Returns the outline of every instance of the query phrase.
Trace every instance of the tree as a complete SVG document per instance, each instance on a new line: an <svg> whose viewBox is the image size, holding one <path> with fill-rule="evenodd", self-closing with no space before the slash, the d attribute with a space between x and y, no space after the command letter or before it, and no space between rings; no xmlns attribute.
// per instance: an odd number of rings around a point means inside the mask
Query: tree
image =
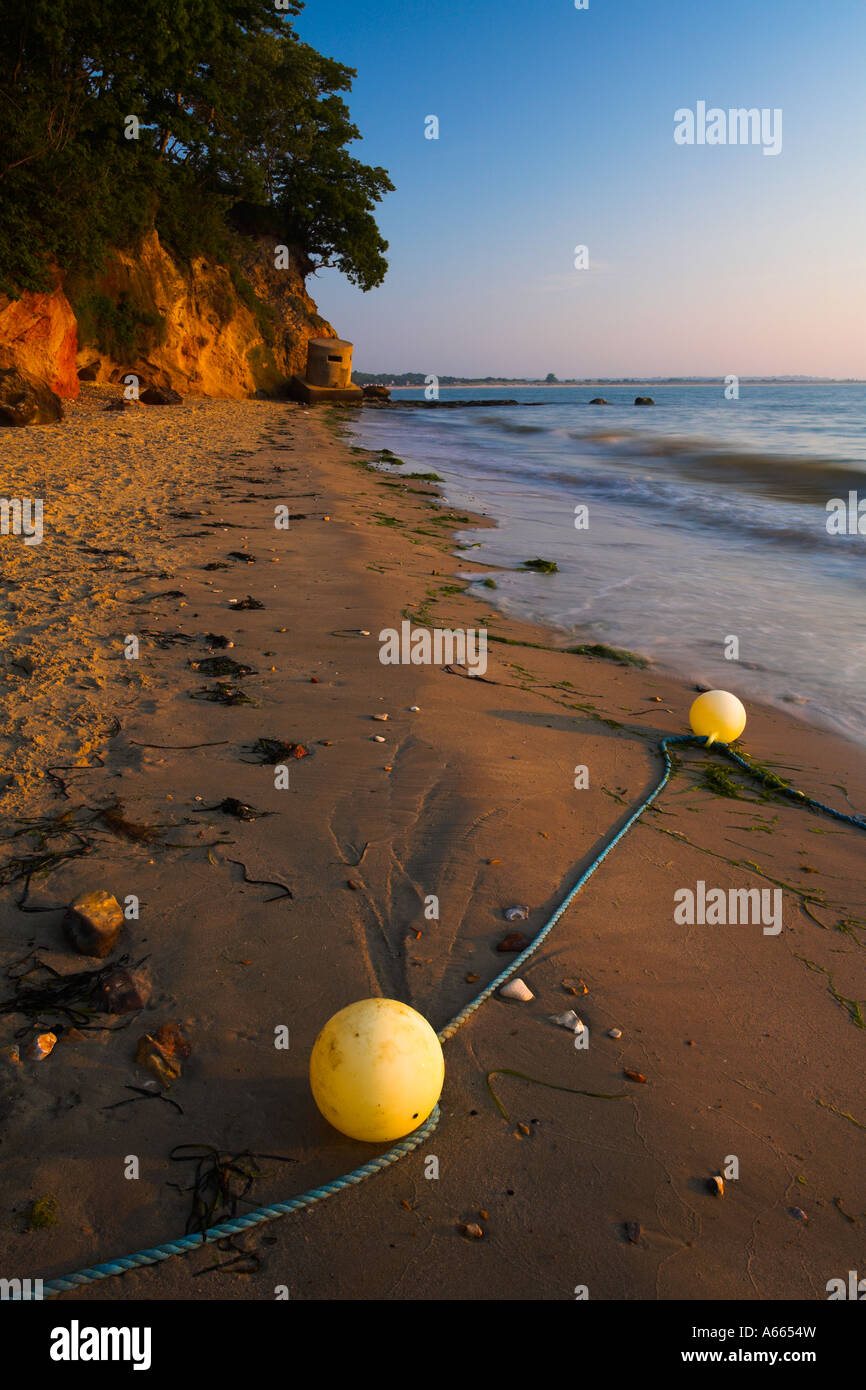
<svg viewBox="0 0 866 1390"><path fill-rule="evenodd" d="M555 384L558 382L558 378L552 373L548 373L545 379L545 384Z"/></svg>
<svg viewBox="0 0 866 1390"><path fill-rule="evenodd" d="M285 11L276 11L270 0L88 0L29 0L0 26L0 289L38 288L47 283L53 264L72 271L96 267L109 246L132 243L154 225L182 256L202 252L230 256L233 236L232 209L241 202L270 212L311 265L334 264L365 290L381 282L387 267L373 209L392 186L384 169L366 166L346 148L360 137L340 93L350 90L354 72L299 41L290 20L302 10L301 0L287 0ZM127 139L129 116L138 121L137 139Z"/></svg>

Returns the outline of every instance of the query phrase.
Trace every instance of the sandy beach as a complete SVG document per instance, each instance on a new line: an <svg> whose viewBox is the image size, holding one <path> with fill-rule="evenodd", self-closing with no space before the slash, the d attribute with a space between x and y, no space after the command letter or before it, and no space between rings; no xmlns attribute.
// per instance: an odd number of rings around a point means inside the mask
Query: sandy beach
<svg viewBox="0 0 866 1390"><path fill-rule="evenodd" d="M115 388L85 387L63 423L2 434L6 495L46 499L43 543L2 541L2 1001L39 982L103 964L74 953L60 928L66 903L93 889L140 901L111 958L127 957L150 992L143 1011L71 1027L56 1015L0 1014L0 1265L7 1276L50 1278L182 1236L190 1219L192 1164L170 1156L180 1144L258 1155L259 1174L237 1210L285 1199L348 1172L377 1151L339 1136L317 1113L306 1078L310 1049L325 1020L352 1000L378 995L405 1000L440 1029L509 959L495 948L516 927L530 938L660 775L659 737L686 732L694 688L671 673L560 651L574 636L512 622L460 578L491 573L455 550L454 532L467 523L427 482L377 468L340 434L347 414L265 401L207 401L105 412ZM702 749L685 751L670 786L600 868L521 975L535 997L527 1004L491 998L448 1044L440 1126L419 1150L370 1182L236 1239L64 1295L61 1299L269 1299L284 1285L292 1299L571 1300L582 1285L594 1299L826 1299L826 1282L863 1265L866 1031L864 833L782 800ZM751 705L743 750L806 793L847 812L866 810L866 761L860 748L776 711ZM408 619L414 626L487 630L490 654L483 680L430 666L381 664L379 633ZM675 923L675 892L697 885L782 890L783 928ZM134 1058L139 1037L172 1021L193 1047L165 1101ZM284 791L253 749L259 738L303 745ZM549 1018L573 1007L590 1031L587 1049ZM56 1022L57 1046L42 1062L26 1055L27 1042ZM223 655L254 670L216 678L195 665ZM56 1221L33 1230L33 1204L51 1196ZM214 808L230 797L262 814L245 821ZM707 1184L735 1158L738 1175L715 1197ZM252 703L214 703L218 679ZM505 908L527 904L528 921L506 922ZM274 507L287 504L290 529L274 529Z"/></svg>

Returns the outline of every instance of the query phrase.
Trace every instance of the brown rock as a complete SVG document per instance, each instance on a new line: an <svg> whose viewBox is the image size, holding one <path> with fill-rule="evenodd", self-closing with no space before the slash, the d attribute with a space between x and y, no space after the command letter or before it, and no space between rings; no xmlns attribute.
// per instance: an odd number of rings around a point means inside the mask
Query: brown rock
<svg viewBox="0 0 866 1390"><path fill-rule="evenodd" d="M529 944L529 940L521 933L517 932L513 932L506 935L498 944L496 948L498 952L519 952L525 949Z"/></svg>
<svg viewBox="0 0 866 1390"><path fill-rule="evenodd" d="M19 427L35 424L55 423L63 419L63 408L60 399L47 385L15 368L0 368L0 426L14 426Z"/></svg>
<svg viewBox="0 0 866 1390"><path fill-rule="evenodd" d="M390 390L383 385L377 384L369 384L362 387L363 396L368 399L377 399L390 400Z"/></svg>
<svg viewBox="0 0 866 1390"><path fill-rule="evenodd" d="M140 393L139 399L142 403L150 405L170 405L182 403L183 398L177 391L170 387L152 386Z"/></svg>
<svg viewBox="0 0 866 1390"><path fill-rule="evenodd" d="M178 1056L185 1059L191 1055L192 1047L181 1031L178 1025L170 1022L160 1026L154 1035L155 1039L166 1053Z"/></svg>
<svg viewBox="0 0 866 1390"><path fill-rule="evenodd" d="M123 1014L137 1012L143 1008L148 996L147 988L141 980L124 969L118 968L104 975L100 981L97 996L102 1013Z"/></svg>
<svg viewBox="0 0 866 1390"><path fill-rule="evenodd" d="M462 1235L470 1239L482 1239L484 1233L482 1228L477 1223L471 1222L469 1223L462 1223L459 1228Z"/></svg>
<svg viewBox="0 0 866 1390"><path fill-rule="evenodd" d="M77 898L68 908L63 924L66 933L72 944L81 954L102 958L108 956L116 943L124 921L122 909L115 898L101 889Z"/></svg>
<svg viewBox="0 0 866 1390"><path fill-rule="evenodd" d="M191 1047L175 1023L165 1023L152 1035L146 1034L139 1040L135 1058L136 1063L144 1067L166 1089L181 1076L181 1060L187 1058L191 1052Z"/></svg>

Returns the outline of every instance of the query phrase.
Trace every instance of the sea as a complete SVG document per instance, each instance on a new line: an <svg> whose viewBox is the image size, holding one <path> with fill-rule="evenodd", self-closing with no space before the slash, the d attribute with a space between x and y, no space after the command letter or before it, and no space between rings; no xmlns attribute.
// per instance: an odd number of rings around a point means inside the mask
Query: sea
<svg viewBox="0 0 866 1390"><path fill-rule="evenodd" d="M403 458L402 467L383 466L391 473L435 472L450 506L487 514L497 527L460 532L458 553L490 566L497 589L477 588L478 597L513 615L553 625L578 639L626 648L695 683L732 690L742 698L771 704L866 743L866 384L740 383L737 399L720 383L688 385L440 388L439 400L518 400L520 407L492 404L473 408L364 410L351 425L356 443ZM556 562L557 572L547 574L521 568L535 557ZM393 401L424 399L424 390L392 392ZM651 394L654 406L636 407L636 394ZM589 404L599 394L609 405Z"/></svg>

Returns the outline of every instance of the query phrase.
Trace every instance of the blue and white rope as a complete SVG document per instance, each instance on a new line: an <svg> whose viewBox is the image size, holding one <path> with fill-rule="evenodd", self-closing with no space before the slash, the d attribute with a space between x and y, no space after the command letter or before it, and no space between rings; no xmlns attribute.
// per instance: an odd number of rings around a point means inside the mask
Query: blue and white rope
<svg viewBox="0 0 866 1390"><path fill-rule="evenodd" d="M396 1144L385 1153L344 1175L282 1203L269 1205L192 1235L51 1280L43 1281L42 1294L50 1297L102 1279L118 1275L183 1254L310 1206L352 1186L359 1184L392 1165L419 1147L436 1129L441 1114L437 1105L422 1127ZM527 948L522 952L439 1032L438 1037L444 1043L531 957L552 930L591 876L666 786L673 770L673 761L668 749L675 744L707 748L705 740L691 735L679 735L662 738L658 747L664 761L664 770L659 780L613 837L587 867ZM782 783L774 784L772 790L798 803L866 831L866 818L843 813ZM753 776L762 774L726 744L714 743L711 750L720 752Z"/></svg>

